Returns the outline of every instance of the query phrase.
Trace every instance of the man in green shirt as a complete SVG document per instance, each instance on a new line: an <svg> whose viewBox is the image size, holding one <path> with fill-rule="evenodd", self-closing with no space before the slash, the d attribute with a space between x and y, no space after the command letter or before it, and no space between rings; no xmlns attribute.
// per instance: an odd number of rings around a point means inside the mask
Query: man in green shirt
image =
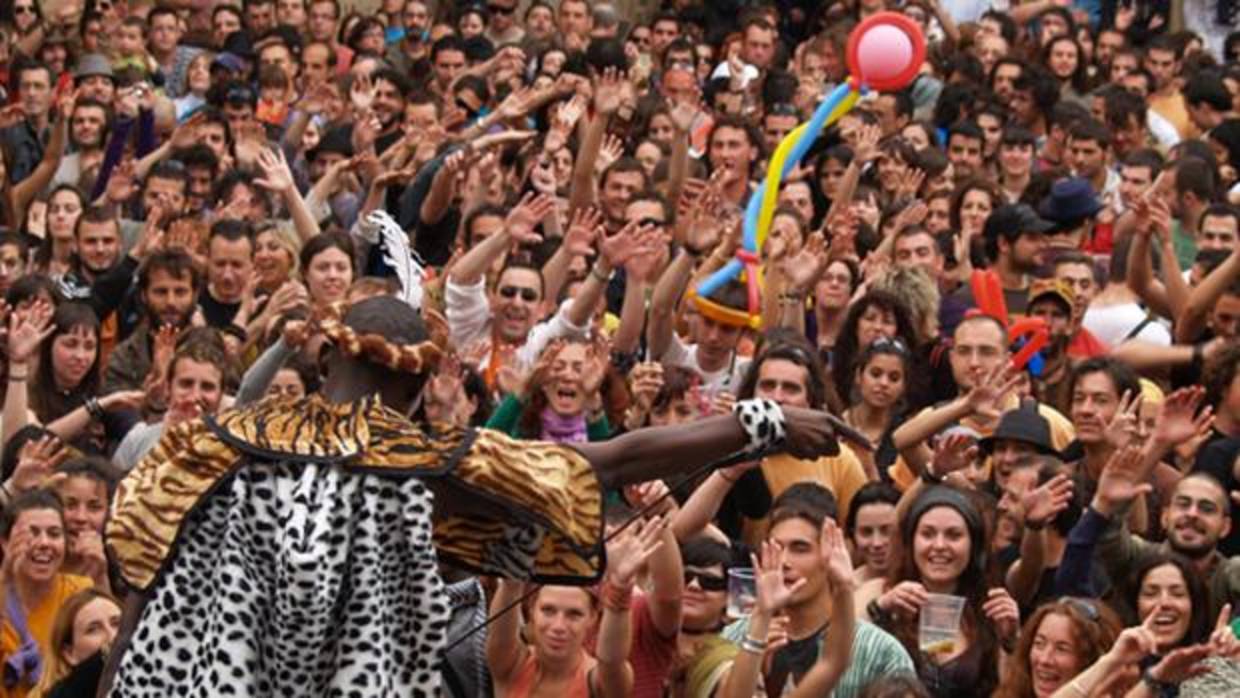
<svg viewBox="0 0 1240 698"><path fill-rule="evenodd" d="M794 592L786 608L788 643L776 651L763 678L769 695L778 695L791 679L793 686L806 675L818 660L832 619L832 589L825 566L818 564L798 565L798 559L817 560L822 556L820 534L826 514L815 498L807 497L800 486L789 490L774 502L768 540L780 544L785 552L787 566L805 582ZM851 659L833 694L837 698L855 698L870 683L882 677L901 673L915 674L914 664L902 644L894 637L872 624L858 620L853 637ZM738 646L748 636L750 619L746 617L726 627L721 634Z"/></svg>

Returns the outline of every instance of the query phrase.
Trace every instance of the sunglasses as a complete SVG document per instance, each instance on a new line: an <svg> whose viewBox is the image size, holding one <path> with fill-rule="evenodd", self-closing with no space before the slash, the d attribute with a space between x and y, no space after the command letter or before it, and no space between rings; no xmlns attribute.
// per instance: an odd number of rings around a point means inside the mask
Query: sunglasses
<svg viewBox="0 0 1240 698"><path fill-rule="evenodd" d="M870 346L876 349L885 349L892 350L903 355L908 355L908 349L904 343L898 338L889 338L880 336L879 338L872 341Z"/></svg>
<svg viewBox="0 0 1240 698"><path fill-rule="evenodd" d="M638 220L638 227L662 227L666 225L666 221L650 217L646 217Z"/></svg>
<svg viewBox="0 0 1240 698"><path fill-rule="evenodd" d="M684 572L684 580L685 586L689 585L696 579L699 586L703 591L726 591L727 587L727 580L723 577L716 576L693 571L686 569Z"/></svg>
<svg viewBox="0 0 1240 698"><path fill-rule="evenodd" d="M488 3L487 8L490 13L495 14L510 15L516 12L516 7L514 6L507 7Z"/></svg>
<svg viewBox="0 0 1240 698"><path fill-rule="evenodd" d="M13 10L14 14L35 14L35 9L33 5L28 6L15 6Z"/></svg>
<svg viewBox="0 0 1240 698"><path fill-rule="evenodd" d="M511 286L503 286L498 291L500 296L506 299L514 299L519 293L522 300L526 302L536 302L538 295L534 289Z"/></svg>

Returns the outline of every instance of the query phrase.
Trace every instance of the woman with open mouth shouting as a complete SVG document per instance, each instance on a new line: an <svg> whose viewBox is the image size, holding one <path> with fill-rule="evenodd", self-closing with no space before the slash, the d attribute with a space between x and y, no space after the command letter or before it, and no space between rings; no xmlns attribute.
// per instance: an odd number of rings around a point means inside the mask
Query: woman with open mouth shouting
<svg viewBox="0 0 1240 698"><path fill-rule="evenodd" d="M609 356L605 343L598 341L592 344L577 340L557 340L546 346L534 368L523 378L510 368L502 369L500 381L508 394L485 425L518 438L549 440L559 443L578 443L606 440L613 430L606 416L601 388L607 376Z"/></svg>

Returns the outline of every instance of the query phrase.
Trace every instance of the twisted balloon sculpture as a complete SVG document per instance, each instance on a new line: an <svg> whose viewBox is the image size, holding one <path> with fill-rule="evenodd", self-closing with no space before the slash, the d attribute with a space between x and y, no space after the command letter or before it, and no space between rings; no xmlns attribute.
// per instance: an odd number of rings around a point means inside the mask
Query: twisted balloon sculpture
<svg viewBox="0 0 1240 698"><path fill-rule="evenodd" d="M742 243L734 258L689 292L700 312L718 321L734 325L746 325L759 330L761 323L761 291L760 253L773 219L781 183L806 154L823 130L850 111L865 90L896 91L908 85L918 73L925 56L925 40L920 28L905 15L893 12L880 12L862 21L850 35L846 56L851 75L828 95L815 111L810 120L790 132L779 144L770 160L765 178L749 199L744 216ZM748 292L748 312L727 308L707 298L733 279L740 279L743 272Z"/></svg>

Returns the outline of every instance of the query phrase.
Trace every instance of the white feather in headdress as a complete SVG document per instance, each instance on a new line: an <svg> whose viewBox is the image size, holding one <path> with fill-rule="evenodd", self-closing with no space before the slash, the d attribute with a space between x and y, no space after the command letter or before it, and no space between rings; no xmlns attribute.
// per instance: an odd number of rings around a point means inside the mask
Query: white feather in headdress
<svg viewBox="0 0 1240 698"><path fill-rule="evenodd" d="M401 290L399 297L416 310L420 310L423 298L423 284L426 272L425 264L410 247L408 236L398 223L384 210L375 210L368 214L364 220L358 222L358 235L373 243L380 244L383 252L383 261L394 270L401 284Z"/></svg>

